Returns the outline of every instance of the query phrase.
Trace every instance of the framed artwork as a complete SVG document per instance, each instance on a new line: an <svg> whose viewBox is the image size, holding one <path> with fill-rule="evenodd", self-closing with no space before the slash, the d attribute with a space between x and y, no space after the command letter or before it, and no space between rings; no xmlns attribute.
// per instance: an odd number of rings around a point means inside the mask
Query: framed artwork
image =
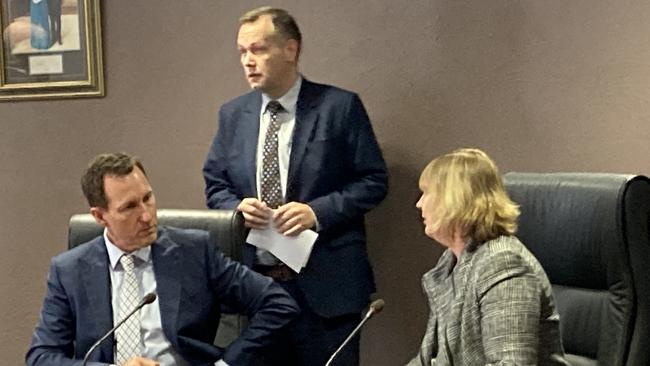
<svg viewBox="0 0 650 366"><path fill-rule="evenodd" d="M100 21L100 0L0 0L0 66L0 101L87 97L99 97L104 96L103 66Z"/></svg>

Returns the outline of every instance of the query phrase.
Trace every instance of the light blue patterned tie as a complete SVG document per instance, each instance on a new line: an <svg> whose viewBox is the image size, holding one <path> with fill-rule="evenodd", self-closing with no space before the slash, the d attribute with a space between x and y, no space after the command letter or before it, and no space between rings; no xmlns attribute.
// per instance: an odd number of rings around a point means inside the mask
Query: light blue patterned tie
<svg viewBox="0 0 650 366"><path fill-rule="evenodd" d="M120 328L116 329L116 363L120 366L133 357L141 355L141 345L140 322L139 312L138 312L125 321ZM124 254L120 259L124 272L124 276L119 301L119 314L118 319L122 319L128 315L139 303L139 292L138 283L134 269L134 255Z"/></svg>

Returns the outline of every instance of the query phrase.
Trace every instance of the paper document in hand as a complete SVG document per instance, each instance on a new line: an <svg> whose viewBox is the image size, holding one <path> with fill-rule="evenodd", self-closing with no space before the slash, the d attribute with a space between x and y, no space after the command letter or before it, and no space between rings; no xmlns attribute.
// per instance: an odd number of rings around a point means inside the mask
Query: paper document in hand
<svg viewBox="0 0 650 366"><path fill-rule="evenodd" d="M285 236L278 232L275 227L270 226L263 230L251 229L246 241L255 246L267 250L297 273L306 265L318 235L317 233L311 230L306 230L295 236Z"/></svg>

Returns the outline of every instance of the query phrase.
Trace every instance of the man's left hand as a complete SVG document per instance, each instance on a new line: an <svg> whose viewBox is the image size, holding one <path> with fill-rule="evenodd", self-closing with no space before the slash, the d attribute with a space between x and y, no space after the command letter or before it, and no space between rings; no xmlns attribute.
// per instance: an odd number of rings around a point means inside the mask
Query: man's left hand
<svg viewBox="0 0 650 366"><path fill-rule="evenodd" d="M274 222L279 232L288 236L294 236L299 234L303 231L314 227L316 223L316 218L315 214L309 205L297 202L289 202L277 208L273 216Z"/></svg>

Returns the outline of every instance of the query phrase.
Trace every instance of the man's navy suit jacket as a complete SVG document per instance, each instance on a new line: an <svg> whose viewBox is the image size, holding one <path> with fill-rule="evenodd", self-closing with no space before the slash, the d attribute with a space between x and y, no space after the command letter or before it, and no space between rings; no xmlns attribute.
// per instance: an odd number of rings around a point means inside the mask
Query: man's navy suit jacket
<svg viewBox="0 0 650 366"><path fill-rule="evenodd" d="M175 350L192 365L210 365L222 358L232 366L249 364L250 358L259 345L269 343L271 331L286 325L299 310L288 294L272 281L223 256L207 232L161 227L151 252L158 297L157 301L148 306L160 306L163 331ZM56 256L52 261L48 277L47 292L40 319L34 332L31 346L27 354L27 365L79 366L90 346L113 327L109 259L103 235L89 242ZM220 318L220 306L223 304L246 313L251 320L248 328L224 351L212 345ZM113 363L114 340L111 336L91 356L90 361Z"/></svg>
<svg viewBox="0 0 650 366"><path fill-rule="evenodd" d="M321 316L329 317L362 312L375 288L372 271L367 256L364 222L364 214L382 201L387 192L387 175L386 166L366 112L360 99L356 94L331 86L313 83L303 79L296 108L296 119L292 141L286 192L286 200L306 203L312 208L318 220L319 236L307 265L300 274L297 281L312 309ZM206 160L203 171L206 184L207 205L211 208L234 209L245 197L258 197L256 186L256 158L262 97L260 91L253 91L223 105L219 114L219 127ZM254 262L255 250L248 243L244 249L244 263L250 266Z"/></svg>

